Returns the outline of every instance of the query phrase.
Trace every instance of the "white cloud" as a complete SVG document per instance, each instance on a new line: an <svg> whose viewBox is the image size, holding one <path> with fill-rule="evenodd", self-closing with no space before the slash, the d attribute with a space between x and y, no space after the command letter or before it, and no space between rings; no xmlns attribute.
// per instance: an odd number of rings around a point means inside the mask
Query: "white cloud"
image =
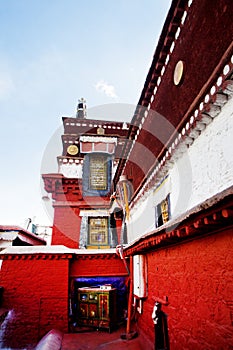
<svg viewBox="0 0 233 350"><path fill-rule="evenodd" d="M99 80L95 85L96 90L103 93L107 96L115 99L116 98L118 97L115 91L115 87L114 86L109 84L105 81L103 80Z"/></svg>

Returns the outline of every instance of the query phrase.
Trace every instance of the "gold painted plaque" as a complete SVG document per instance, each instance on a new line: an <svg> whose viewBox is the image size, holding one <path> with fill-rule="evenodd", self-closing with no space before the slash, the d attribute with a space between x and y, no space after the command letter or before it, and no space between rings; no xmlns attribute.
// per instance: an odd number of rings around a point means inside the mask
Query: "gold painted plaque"
<svg viewBox="0 0 233 350"><path fill-rule="evenodd" d="M178 61L175 67L174 71L174 75L173 77L174 83L176 86L180 84L182 80L184 69L184 65L183 61L179 60L181 61Z"/></svg>
<svg viewBox="0 0 233 350"><path fill-rule="evenodd" d="M78 152L79 151L77 146L75 145L71 145L67 148L67 152L71 155L76 155Z"/></svg>

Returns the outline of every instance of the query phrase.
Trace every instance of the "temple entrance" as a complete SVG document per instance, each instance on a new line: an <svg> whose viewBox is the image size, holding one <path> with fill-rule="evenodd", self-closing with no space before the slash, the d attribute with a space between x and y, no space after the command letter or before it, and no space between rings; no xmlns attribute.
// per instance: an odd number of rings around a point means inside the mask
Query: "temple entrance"
<svg viewBox="0 0 233 350"><path fill-rule="evenodd" d="M72 279L70 282L70 303L69 326L70 332L78 332L83 331L83 328L95 329L104 328L110 332L125 322L125 318L127 307L127 277L78 277Z"/></svg>

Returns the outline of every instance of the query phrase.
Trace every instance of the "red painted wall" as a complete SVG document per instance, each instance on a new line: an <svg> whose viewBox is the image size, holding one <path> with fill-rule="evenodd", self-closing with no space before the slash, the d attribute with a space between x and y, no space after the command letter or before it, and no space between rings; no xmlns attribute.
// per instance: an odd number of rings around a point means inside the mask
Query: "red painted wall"
<svg viewBox="0 0 233 350"><path fill-rule="evenodd" d="M5 329L3 333L2 339L0 339L0 348L6 347L19 348L36 342L51 329L56 328L67 333L68 321L68 259L48 259L41 255L36 259L32 256L24 258L18 257L12 260L4 260L2 265L1 274L1 285L4 286L4 298L3 307L11 310L3 325Z"/></svg>
<svg viewBox="0 0 233 350"><path fill-rule="evenodd" d="M104 276L122 276L127 275L127 272L123 262L117 255L109 254L105 255L103 251L103 254L87 255L83 255L72 261L70 271L70 277L83 277Z"/></svg>
<svg viewBox="0 0 233 350"><path fill-rule="evenodd" d="M115 254L87 254L76 256L76 259L69 260L67 256L63 256L51 254L47 255L41 254L6 256L0 272L1 284L4 288L3 308L10 310L8 316L3 325L3 337L0 336L0 348L9 347L18 348L34 344L40 339L49 331L54 328L64 332L68 332L68 304L69 306L68 294L69 288L68 283L69 277L108 276L126 276L127 272L122 260Z"/></svg>
<svg viewBox="0 0 233 350"><path fill-rule="evenodd" d="M188 121L184 119L185 115L198 95L201 94L198 98L202 98L209 91L212 84L222 72L222 67L219 67L213 76L212 75L227 50L232 44L233 23L232 18L232 0L195 0L190 8L184 25L177 40L174 39L175 45L174 50L170 56L169 62L163 75L157 92L151 105L151 108L131 152L129 160L124 171L133 182L134 190L138 188L151 167L155 165L156 160L163 157L160 153L172 135L179 126L179 133ZM184 69L183 82L177 87L173 82L174 69L179 60L184 61ZM146 90L150 91L150 84L153 80L153 74L156 69L158 62L153 62L143 92L139 101L140 106L146 98ZM193 111L201 103L196 101L192 107ZM180 1L181 7L189 1ZM167 54L161 51L161 57L164 53L164 64ZM226 62L230 59L230 50ZM162 50L168 50L165 45ZM183 120L182 126L178 124ZM204 86L206 91L201 91ZM163 35L169 35L166 31ZM208 82L211 77L212 83ZM174 27L170 24L169 28ZM175 32L170 34L174 36Z"/></svg>
<svg viewBox="0 0 233 350"><path fill-rule="evenodd" d="M147 253L148 267L148 297L143 304L143 313L139 318L139 332L148 339L147 348L153 350L154 334L154 326L151 318L154 302L153 298L167 296L170 305L162 307L164 311L168 316L168 320L170 343L171 350L190 349L206 350L209 349L224 350L233 348L233 329L232 325L233 317L233 287L232 230L230 230L169 248Z"/></svg>
<svg viewBox="0 0 233 350"><path fill-rule="evenodd" d="M217 66L225 52L232 43L232 34L233 30L232 15L232 0L195 0L192 4L188 12L184 27L180 34L165 73L158 93L152 105L152 109L160 113L175 126L179 123L189 107L211 75ZM173 83L173 75L175 66L179 60L183 60L185 64L184 78L182 84L177 87Z"/></svg>
<svg viewBox="0 0 233 350"><path fill-rule="evenodd" d="M122 219L116 219L116 225L117 235L118 243L119 245L121 241L122 227Z"/></svg>
<svg viewBox="0 0 233 350"><path fill-rule="evenodd" d="M52 240L51 245L62 245L66 246L70 248L78 248L79 246L80 227L81 223L81 218L79 215L79 208L73 208L68 206L56 207L54 213L54 222L53 227Z"/></svg>

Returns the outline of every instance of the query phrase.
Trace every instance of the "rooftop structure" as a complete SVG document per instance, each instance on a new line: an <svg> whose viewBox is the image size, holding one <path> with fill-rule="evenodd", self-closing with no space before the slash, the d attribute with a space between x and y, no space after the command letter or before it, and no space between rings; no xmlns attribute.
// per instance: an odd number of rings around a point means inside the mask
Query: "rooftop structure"
<svg viewBox="0 0 233 350"><path fill-rule="evenodd" d="M34 234L20 227L7 225L7 226L0 225L0 250L4 249L10 246L25 246L42 245L46 245L46 241Z"/></svg>

